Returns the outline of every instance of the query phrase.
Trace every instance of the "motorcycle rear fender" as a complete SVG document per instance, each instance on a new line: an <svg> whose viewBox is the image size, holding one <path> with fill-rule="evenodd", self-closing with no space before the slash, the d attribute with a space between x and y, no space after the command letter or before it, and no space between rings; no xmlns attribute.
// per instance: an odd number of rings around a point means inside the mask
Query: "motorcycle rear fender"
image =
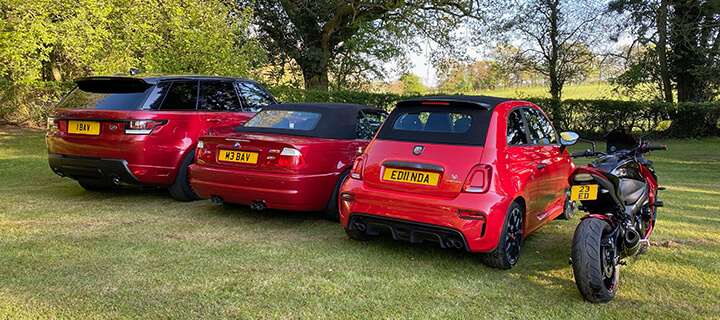
<svg viewBox="0 0 720 320"><path fill-rule="evenodd" d="M571 174L568 179L570 186L588 184L588 182L575 182L574 177L579 174L589 174L600 187L600 189L606 190L612 200L615 202L613 206L608 206L617 208L624 212L625 207L623 202L619 193L619 179L613 175L603 170L583 166L581 167L577 167ZM592 201L599 201L597 200L589 200Z"/></svg>
<svg viewBox="0 0 720 320"><path fill-rule="evenodd" d="M613 228L615 227L615 222L610 218L604 215L598 214L588 214L584 216L579 219L582 220L589 218L595 218L603 220L609 223L610 223Z"/></svg>

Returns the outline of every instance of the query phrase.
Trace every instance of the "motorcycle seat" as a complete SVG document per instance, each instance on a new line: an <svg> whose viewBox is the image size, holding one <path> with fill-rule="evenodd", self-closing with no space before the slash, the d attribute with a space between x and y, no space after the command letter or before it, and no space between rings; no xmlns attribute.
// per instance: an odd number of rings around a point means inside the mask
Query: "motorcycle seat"
<svg viewBox="0 0 720 320"><path fill-rule="evenodd" d="M619 185L620 189L620 193L625 205L632 205L640 199L642 195L646 193L649 186L646 181L641 181L633 179L621 178Z"/></svg>

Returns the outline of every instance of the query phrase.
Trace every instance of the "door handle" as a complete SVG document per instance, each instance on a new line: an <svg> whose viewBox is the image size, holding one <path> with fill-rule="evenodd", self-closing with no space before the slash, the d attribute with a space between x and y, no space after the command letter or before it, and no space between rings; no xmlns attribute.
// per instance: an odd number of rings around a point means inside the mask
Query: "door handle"
<svg viewBox="0 0 720 320"><path fill-rule="evenodd" d="M210 118L206 120L208 121L206 122L211 122L216 123L221 122L221 119L217 118Z"/></svg>
<svg viewBox="0 0 720 320"><path fill-rule="evenodd" d="M547 166L544 164L539 164L538 166L537 164L537 169L543 169Z"/></svg>

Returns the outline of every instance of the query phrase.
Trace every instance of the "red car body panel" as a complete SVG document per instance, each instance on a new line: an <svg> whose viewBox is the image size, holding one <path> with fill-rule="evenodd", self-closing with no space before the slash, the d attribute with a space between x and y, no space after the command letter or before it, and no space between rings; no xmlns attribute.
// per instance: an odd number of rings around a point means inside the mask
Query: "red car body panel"
<svg viewBox="0 0 720 320"><path fill-rule="evenodd" d="M355 158L361 154L370 141L369 139L336 139L321 137L295 135L291 133L236 132L224 135L199 137L203 148L197 148L195 164L189 167L191 186L198 196L205 198L218 197L227 202L248 205L254 202L263 202L266 208L299 211L316 211L325 209L341 175L348 172ZM220 150L258 152L257 163L253 164L224 161L219 160ZM279 166L274 162L284 148L299 150L306 164L300 167L291 167ZM274 105L267 110L290 108L300 109L326 105L324 104ZM352 135L356 134L353 126Z"/></svg>
<svg viewBox="0 0 720 320"><path fill-rule="evenodd" d="M491 116L484 146L445 145L417 142L382 140L376 137L366 149L362 179L349 178L342 186L341 194L354 194L354 201L340 200L340 220L345 228L349 227L349 218L354 213L370 215L455 229L462 233L470 251L492 251L497 245L507 210L513 201L517 201L527 208L523 236L527 235L562 213L567 178L574 167L566 150L560 153L560 145L524 146L508 146L506 140L507 121L509 113L516 107L530 107L540 110L531 103L520 101L508 101L499 104L495 107ZM444 168L438 186L427 186L396 182L382 181L383 163L392 160L402 160L436 165ZM471 169L477 165L489 165L492 173L489 189L483 193L471 193L462 191L463 182L467 180ZM485 219L472 220L459 217L458 210L467 210L483 212ZM426 147L420 156L412 154L413 147L419 145ZM394 125L386 122L384 126Z"/></svg>
<svg viewBox="0 0 720 320"><path fill-rule="evenodd" d="M175 179L183 159L194 150L199 136L221 132L229 132L252 117L256 113L239 111L180 110L148 110L137 107L132 110L65 109L57 108L49 113L50 122L46 137L46 146L50 156L52 169L61 175L79 178L106 179L109 175L127 177L121 182L126 185L171 185ZM101 122L99 135L73 134L68 132L68 124L70 120ZM164 124L156 126L150 134L125 134L126 125L133 120L163 120ZM240 81L253 82L249 80L232 78L191 76L181 77L153 77L149 83L193 80L198 81ZM104 166L103 162L122 163L125 168L99 168L95 166ZM62 158L62 164L53 168L53 159ZM111 79L115 77L104 77Z"/></svg>

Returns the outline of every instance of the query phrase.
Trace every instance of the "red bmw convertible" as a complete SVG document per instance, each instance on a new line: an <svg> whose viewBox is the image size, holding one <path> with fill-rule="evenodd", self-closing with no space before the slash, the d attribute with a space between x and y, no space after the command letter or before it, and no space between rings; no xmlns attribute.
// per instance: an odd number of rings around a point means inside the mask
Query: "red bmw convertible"
<svg viewBox="0 0 720 320"><path fill-rule="evenodd" d="M574 166L565 147L575 141L562 140L545 115L538 107L528 102L481 96L446 96L411 99L399 102L366 150L354 163L350 176L340 190L340 220L350 238L365 241L384 232L396 239L418 243L425 240L438 241L441 247L462 249L473 252L484 252L483 261L490 266L509 270L519 259L522 238L556 217L571 218L574 207L566 198L567 179Z"/></svg>
<svg viewBox="0 0 720 320"><path fill-rule="evenodd" d="M252 209L262 210L266 208L301 211L323 211L323 218L338 221L338 189L349 173L352 162L365 148L387 116L383 110L367 106L348 104L310 103L268 105L244 124L236 128L232 134L199 137L195 163L189 167L191 187L199 197L210 199L214 202L250 205Z"/></svg>

